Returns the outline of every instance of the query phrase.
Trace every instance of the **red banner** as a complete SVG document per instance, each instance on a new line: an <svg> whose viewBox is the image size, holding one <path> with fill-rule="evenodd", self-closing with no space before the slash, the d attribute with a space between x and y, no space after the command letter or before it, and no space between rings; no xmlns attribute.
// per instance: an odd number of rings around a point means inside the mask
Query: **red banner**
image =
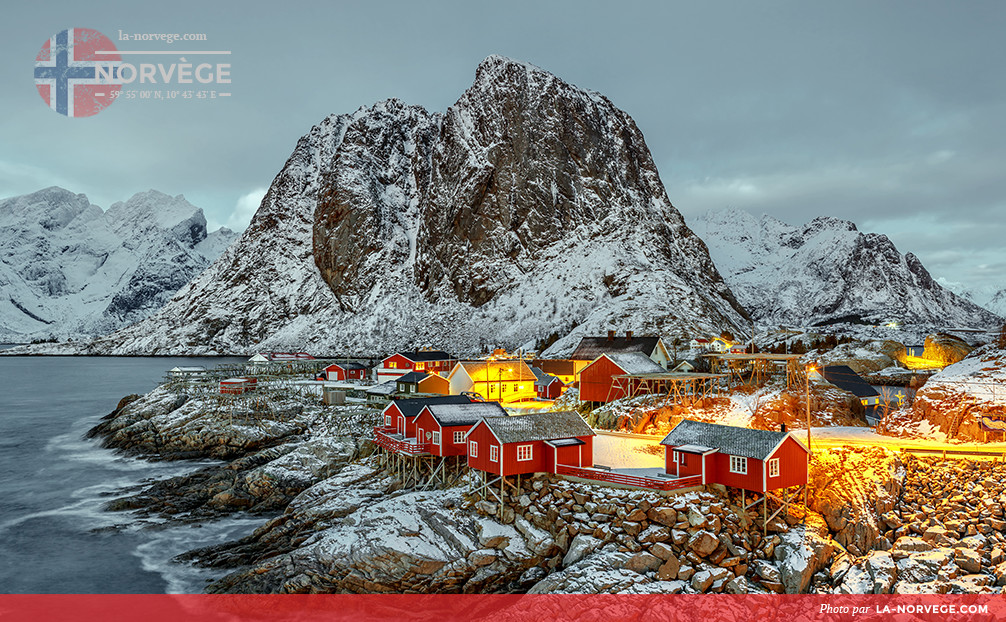
<svg viewBox="0 0 1006 622"><path fill-rule="evenodd" d="M1006 603L1001 595L796 596L774 595L731 596L727 595L178 595L0 595L0 619L4 622L73 622L94 620L103 622L256 621L353 621L390 620L398 622L473 620L500 622L571 620L582 622L609 622L625 620L693 621L779 621L926 620L991 620L1006 617Z"/></svg>

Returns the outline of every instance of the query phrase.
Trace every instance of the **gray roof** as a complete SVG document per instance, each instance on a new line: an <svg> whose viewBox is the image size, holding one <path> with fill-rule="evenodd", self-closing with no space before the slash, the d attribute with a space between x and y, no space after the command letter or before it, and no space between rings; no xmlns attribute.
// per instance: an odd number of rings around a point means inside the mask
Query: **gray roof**
<svg viewBox="0 0 1006 622"><path fill-rule="evenodd" d="M570 446L585 445L584 441L577 438L568 438L564 439L558 439L547 441L546 442L551 445L557 447Z"/></svg>
<svg viewBox="0 0 1006 622"><path fill-rule="evenodd" d="M631 375L653 373L664 373L666 370L656 363L645 354L638 352L631 352L627 353L605 353L605 356L613 362L627 374Z"/></svg>
<svg viewBox="0 0 1006 622"><path fill-rule="evenodd" d="M433 350L425 350L421 351L399 352L396 353L413 362L423 362L434 361L453 360L454 357L443 351Z"/></svg>
<svg viewBox="0 0 1006 622"><path fill-rule="evenodd" d="M824 366L821 370L822 375L827 382L844 390L851 392L858 397L862 398L879 397L879 393L868 383L853 370L849 367L845 365Z"/></svg>
<svg viewBox="0 0 1006 622"><path fill-rule="evenodd" d="M441 396L424 398L418 398L398 399L393 402L401 413L407 418L417 416L424 407L434 404L463 404L470 403L472 400L466 396L458 395ZM390 381L393 385L395 381Z"/></svg>
<svg viewBox="0 0 1006 622"><path fill-rule="evenodd" d="M425 372L415 371L411 371L396 379L396 382L412 384L415 384L427 377L429 375Z"/></svg>
<svg viewBox="0 0 1006 622"><path fill-rule="evenodd" d="M345 370L364 370L368 368L364 365L357 362L348 361L346 362L339 362L329 365L329 367L333 366L337 366Z"/></svg>
<svg viewBox="0 0 1006 622"><path fill-rule="evenodd" d="M687 420L682 420L659 444L675 447L689 445L703 446L717 449L722 453L762 460L766 459L771 452L785 437L787 433L730 426Z"/></svg>
<svg viewBox="0 0 1006 622"><path fill-rule="evenodd" d="M471 402L467 403L450 403L430 404L425 407L431 414L437 422L444 426L473 425L483 418L506 417L507 413L497 402Z"/></svg>
<svg viewBox="0 0 1006 622"><path fill-rule="evenodd" d="M657 347L660 337L654 336L635 336L630 339L623 337L615 337L611 339L604 337L583 337L577 347L569 358L573 360L593 360L602 354L619 352L623 353L634 352L641 352L649 356Z"/></svg>
<svg viewBox="0 0 1006 622"><path fill-rule="evenodd" d="M512 416L505 418L486 419L485 423L502 443L556 440L582 436L594 436L595 432L587 425L579 414L573 411L556 411L551 412Z"/></svg>

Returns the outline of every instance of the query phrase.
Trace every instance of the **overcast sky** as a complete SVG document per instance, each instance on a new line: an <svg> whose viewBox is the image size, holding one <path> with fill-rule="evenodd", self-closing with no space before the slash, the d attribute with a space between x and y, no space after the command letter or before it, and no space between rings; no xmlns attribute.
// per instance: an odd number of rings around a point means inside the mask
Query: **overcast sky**
<svg viewBox="0 0 1006 622"><path fill-rule="evenodd" d="M93 2L77 1L5 5L0 51L0 198L57 185L83 193L102 208L148 188L183 195L205 210L210 224L244 228L263 193L301 135L322 118L391 97L443 111L470 85L478 62L494 52L533 63L579 86L601 91L636 120L650 147L671 200L688 220L706 211L734 207L800 224L820 215L848 218L864 230L887 234L902 252L915 252L935 276L947 282L1005 288L1006 254L1006 79L1006 2L805 2L449 2ZM50 35L68 27L91 27L115 39L118 32L206 33L206 41L188 48L231 51L232 97L218 100L120 101L92 118L66 118L46 108L32 84L33 58ZM119 49L170 49L166 43L116 43Z"/></svg>

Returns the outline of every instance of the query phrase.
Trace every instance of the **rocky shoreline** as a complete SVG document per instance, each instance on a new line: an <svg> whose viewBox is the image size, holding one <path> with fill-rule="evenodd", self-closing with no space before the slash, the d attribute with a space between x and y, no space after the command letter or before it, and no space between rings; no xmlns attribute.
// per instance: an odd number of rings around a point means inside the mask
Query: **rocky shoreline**
<svg viewBox="0 0 1006 622"><path fill-rule="evenodd" d="M737 493L716 488L669 497L653 491L617 489L544 475L527 478L504 498L504 508L480 498L465 484L442 490L408 490L378 461L368 434L379 413L361 406L325 407L305 399L291 399L257 411L222 408L214 395L181 395L161 387L144 396L130 396L88 434L108 447L147 459L172 460L196 458L221 460L188 475L159 481L109 503L108 509L179 522L196 522L240 512L263 515L263 525L246 538L188 552L174 561L232 571L206 588L211 593L395 592L400 593L840 593L999 592L1006 581L1003 463L920 459L880 449L838 449L816 453L812 462L810 512L794 506L763 529L758 506L745 513Z"/></svg>

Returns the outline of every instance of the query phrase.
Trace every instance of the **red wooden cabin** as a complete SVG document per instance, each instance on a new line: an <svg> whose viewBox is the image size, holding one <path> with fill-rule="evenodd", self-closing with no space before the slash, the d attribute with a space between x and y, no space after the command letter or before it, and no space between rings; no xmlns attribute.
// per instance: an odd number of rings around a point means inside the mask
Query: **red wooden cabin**
<svg viewBox="0 0 1006 622"><path fill-rule="evenodd" d="M496 417L506 417L507 413L497 402L470 402L466 403L427 404L415 419L416 438L418 443L429 443L429 453L439 456L453 456L466 455L467 449L466 435L472 427L482 419Z"/></svg>
<svg viewBox="0 0 1006 622"><path fill-rule="evenodd" d="M667 474L679 477L702 475L702 484L717 484L762 493L777 489L806 485L809 450L792 433L768 431L683 420L660 442L665 448L665 466Z"/></svg>
<svg viewBox="0 0 1006 622"><path fill-rule="evenodd" d="M592 440L596 433L583 421L578 413L571 411L552 412L483 419L471 428L467 436L468 444L468 466L490 473L505 476L539 472L555 473L556 465L588 467L593 465L592 452Z"/></svg>
<svg viewBox="0 0 1006 622"><path fill-rule="evenodd" d="M535 382L535 388L537 397L543 399L549 399L554 400L560 396L565 385L560 379L555 376L547 374L543 374L543 376L538 378Z"/></svg>
<svg viewBox="0 0 1006 622"><path fill-rule="evenodd" d="M377 381L382 382L400 377L411 371L422 371L430 373L445 375L449 373L455 362L455 358L443 351L431 350L422 350L411 352L400 352L383 359L381 367L377 368Z"/></svg>
<svg viewBox="0 0 1006 622"><path fill-rule="evenodd" d="M580 390L579 399L583 402L595 402L604 403L628 396L623 389L612 390L614 376L667 372L645 354L638 352L630 353L613 353L603 354L581 370L580 377Z"/></svg>
<svg viewBox="0 0 1006 622"><path fill-rule="evenodd" d="M448 396L424 398L398 399L391 401L385 408L382 414L385 429L389 429L389 433L400 435L406 438L415 437L415 419L425 406L432 404L455 404L470 403L472 400L466 396L458 395L454 396Z"/></svg>
<svg viewBox="0 0 1006 622"><path fill-rule="evenodd" d="M323 374L324 379L330 381L343 381L353 379L364 379L367 374L367 370L365 366L359 363L353 362L345 362L343 363L335 363L328 366L324 369Z"/></svg>

